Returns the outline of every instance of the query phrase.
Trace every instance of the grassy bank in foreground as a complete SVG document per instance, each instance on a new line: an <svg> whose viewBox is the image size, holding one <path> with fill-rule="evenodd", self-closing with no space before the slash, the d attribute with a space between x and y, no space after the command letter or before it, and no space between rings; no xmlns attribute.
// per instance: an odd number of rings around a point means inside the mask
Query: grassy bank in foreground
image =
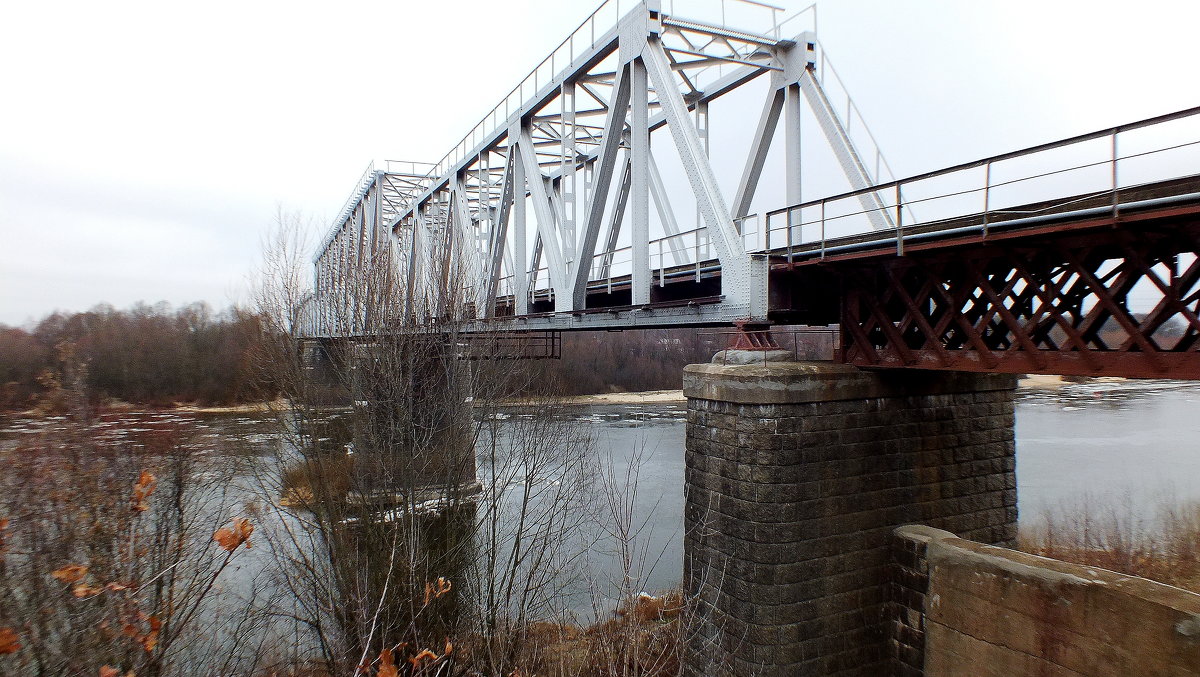
<svg viewBox="0 0 1200 677"><path fill-rule="evenodd" d="M1019 549L1029 553L1075 563L1094 566L1124 574L1145 578L1200 593L1200 503L1163 504L1154 519L1140 519L1105 503L1082 501L1055 512L1041 524L1023 528L1019 536Z"/></svg>

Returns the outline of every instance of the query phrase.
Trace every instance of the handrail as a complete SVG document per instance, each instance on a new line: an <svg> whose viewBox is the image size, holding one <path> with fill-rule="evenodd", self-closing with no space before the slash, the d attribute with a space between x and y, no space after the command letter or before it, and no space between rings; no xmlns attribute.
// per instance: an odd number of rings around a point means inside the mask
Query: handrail
<svg viewBox="0 0 1200 677"><path fill-rule="evenodd" d="M778 214L793 209L818 205L822 202L829 202L858 196L866 193L879 192L896 186L930 179L968 169L976 168L995 163L1083 142L1107 137L1112 135L1200 114L1200 106L1190 108L1084 134L1057 141L1045 143L944 168L876 184L867 188L855 190L769 211L768 215Z"/></svg>
<svg viewBox="0 0 1200 677"><path fill-rule="evenodd" d="M842 120L847 135L852 135L853 127L853 119L856 114L862 122L861 127L865 132L874 152L873 162L875 171L872 180L877 183L882 180L880 169L886 170L890 181L895 179L895 173L883 153L880 145L865 122L865 118L850 95L847 85L822 44L818 41L817 43L821 50L820 62L820 80L823 87L827 87L829 82L826 76L826 70L845 95L846 107L846 112Z"/></svg>
<svg viewBox="0 0 1200 677"><path fill-rule="evenodd" d="M943 168L769 211L764 214L766 223L761 228L763 249L770 249L770 234L785 231L789 252L795 244L816 244L819 240L822 256L826 248L828 224L881 210L895 210L897 252L903 254L904 228L947 220L941 218L923 222L911 218L907 225L900 219L902 210L911 210L913 205L983 192L984 208L982 212L963 212L952 218L982 216L980 227L985 237L990 223L989 216L1044 212L1077 202L1096 198L1111 193L1113 197L1111 208L1116 214L1119 210L1119 193L1122 189L1118 171L1122 161L1200 145L1200 139L1169 143L1148 150L1122 155L1118 151L1118 139L1121 134L1199 115L1199 106L1033 146ZM1050 206L1029 210L992 206L991 192L995 189L1043 178L1109 165L1109 184L1106 188L1065 196ZM1032 156L1045 152L1106 138L1110 140L1110 156L1103 160L1086 162L994 182L992 168L998 163ZM903 187L982 167L987 169L983 185L925 196L904 199ZM866 194L895 196L890 204L880 199L881 208L864 208L828 216L827 205L856 198ZM802 239L805 227L819 224L821 232L819 238L798 243L793 242L793 229L799 228ZM820 207L820 218L793 222L791 215ZM781 215L786 215L785 224L778 228L770 228L771 222Z"/></svg>
<svg viewBox="0 0 1200 677"><path fill-rule="evenodd" d="M594 49L601 38L621 21L621 5L644 4L656 8L659 3L652 0L603 0L588 16L492 108L444 155L436 163L419 163L430 167L421 177L432 184L445 176L454 164L462 160L470 150L483 141L487 135L493 133L527 102L529 97L536 95L540 87L552 81L588 50ZM816 9L815 2L780 22L778 15L786 9L760 0L719 0L723 17L727 2L761 8L770 12L772 25L771 30L777 39L782 25L810 11L816 24ZM319 260L352 210L355 202L365 194L365 174L358 187L353 191L331 226L330 230L313 259ZM609 9L615 10L611 27L607 23L597 32L599 16ZM543 80L541 74L548 64L550 71ZM526 87L531 84L533 91L526 95ZM672 14L674 9L674 0L669 0ZM375 171L373 162L367 173ZM519 97L519 101L512 102L514 95ZM565 59L560 66L559 57ZM560 55L565 46L567 52Z"/></svg>
<svg viewBox="0 0 1200 677"><path fill-rule="evenodd" d="M619 18L621 0L603 0L599 6L585 19L541 61L486 114L471 129L458 143L437 162L427 175L431 179L435 179L449 170L447 164L453 156L472 140L477 133L481 135L488 133L481 131L490 118L494 118L503 104L506 112L505 121L509 118L508 103L514 93L523 92L525 86L530 80L534 80L534 88L536 93L538 72L549 62L553 68L555 56L564 46L569 45L571 53L568 57L568 63L574 59L574 39L591 23L589 48L595 47L596 35L595 19L608 5L616 5ZM494 126L489 131L494 131L496 127Z"/></svg>
<svg viewBox="0 0 1200 677"><path fill-rule="evenodd" d="M616 14L613 24L614 28L621 18L621 4L630 0L605 0L515 86L449 151L436 163L426 176L433 182L444 175L454 163L462 159L465 153L482 141L487 134L496 131L500 122L506 122L527 100L524 94L525 87L532 82L533 90L529 96L535 95L540 87L539 74L548 63L551 71L546 78L547 84L560 74L560 69L556 67L556 58L564 46L568 48L562 68L567 68L583 51L576 55L576 39L589 29L587 42L580 42L588 49L593 49L604 32L597 34L597 17L609 6L615 6ZM726 2L730 2L760 7L771 11L773 23L772 31L778 34L781 24L775 15L783 9L759 0L720 0L723 8ZM811 10L815 19L816 9L814 4L789 17L789 21ZM521 100L512 108L509 104L514 94L521 94ZM504 112L503 117L498 117L502 107Z"/></svg>
<svg viewBox="0 0 1200 677"><path fill-rule="evenodd" d="M374 180L375 168L373 160L363 172L354 189L344 203L336 218L331 225L329 231L314 255L313 261L317 262L323 255L352 211L354 207L363 197Z"/></svg>

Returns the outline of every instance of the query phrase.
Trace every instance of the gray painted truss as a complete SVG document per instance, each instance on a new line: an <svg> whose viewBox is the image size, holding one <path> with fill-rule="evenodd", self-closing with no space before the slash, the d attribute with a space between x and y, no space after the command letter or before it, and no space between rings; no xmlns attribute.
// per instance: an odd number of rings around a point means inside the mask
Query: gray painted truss
<svg viewBox="0 0 1200 677"><path fill-rule="evenodd" d="M606 31L597 25L610 0L585 22L448 155L435 164L369 168L314 258L316 292L308 309L309 336L363 335L397 323L423 325L452 317L476 331L546 330L719 324L767 314L768 276L763 240L749 230L751 207L779 127L783 127L787 205L800 202L800 120L807 106L853 189L869 187L874 181L822 86L815 33L808 31L782 39L776 14L766 34L669 15L651 0L637 4ZM769 80L761 109L745 111L744 127L755 131L743 156L711 157L709 104L761 77ZM403 291L398 302L372 305L360 290L363 270L382 261ZM717 162L744 166L731 201L721 192L714 167ZM873 228L890 227L888 212L874 193L860 196ZM659 161L663 153L674 153L685 178L665 184ZM678 217L671 199L688 201L695 224ZM671 147L651 149L651 134L663 129ZM446 290L454 289L467 301L453 305ZM774 14L779 9L747 1Z"/></svg>

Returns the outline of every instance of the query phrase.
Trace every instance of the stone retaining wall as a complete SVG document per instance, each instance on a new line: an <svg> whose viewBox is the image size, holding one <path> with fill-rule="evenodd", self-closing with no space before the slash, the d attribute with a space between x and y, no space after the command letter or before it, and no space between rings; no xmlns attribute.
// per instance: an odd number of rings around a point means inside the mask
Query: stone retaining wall
<svg viewBox="0 0 1200 677"><path fill-rule="evenodd" d="M1171 676L1200 675L1200 595L1143 579L972 542L932 528L907 526L896 530L890 612L891 674L906 677L1013 677L1023 675L1086 677ZM912 660L918 648L923 660Z"/></svg>

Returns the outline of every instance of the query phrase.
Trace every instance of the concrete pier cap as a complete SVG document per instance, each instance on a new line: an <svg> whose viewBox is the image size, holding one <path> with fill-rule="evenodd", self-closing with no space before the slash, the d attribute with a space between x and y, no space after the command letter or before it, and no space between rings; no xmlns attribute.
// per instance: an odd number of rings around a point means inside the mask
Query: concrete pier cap
<svg viewBox="0 0 1200 677"><path fill-rule="evenodd" d="M829 361L795 361L773 358L749 351L731 351L718 352L712 363L687 365L684 370L683 391L687 398L745 404L783 404L894 397L986 390L1013 390L1017 384L1014 375L920 370L868 370ZM771 351L790 356L788 351ZM726 353L748 353L731 356Z"/></svg>

